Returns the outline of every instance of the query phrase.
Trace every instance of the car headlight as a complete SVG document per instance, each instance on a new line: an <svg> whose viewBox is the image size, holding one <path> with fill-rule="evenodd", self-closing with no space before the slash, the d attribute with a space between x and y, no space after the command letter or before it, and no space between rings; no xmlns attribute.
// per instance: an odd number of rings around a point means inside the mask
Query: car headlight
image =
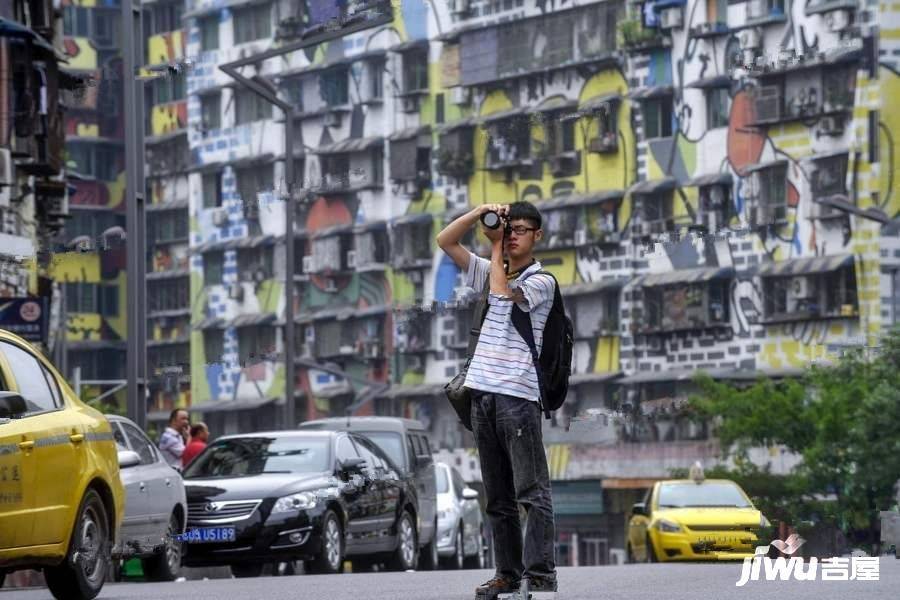
<svg viewBox="0 0 900 600"><path fill-rule="evenodd" d="M673 533L683 531L680 525L674 522L663 519L661 519L656 522L655 527L661 532L669 532Z"/></svg>
<svg viewBox="0 0 900 600"><path fill-rule="evenodd" d="M309 492L303 492L279 498L276 502L272 510L272 514L279 513L284 513L313 508L316 504L316 494Z"/></svg>
<svg viewBox="0 0 900 600"><path fill-rule="evenodd" d="M771 526L771 522L761 513L760 523L760 527L763 528L767 528Z"/></svg>

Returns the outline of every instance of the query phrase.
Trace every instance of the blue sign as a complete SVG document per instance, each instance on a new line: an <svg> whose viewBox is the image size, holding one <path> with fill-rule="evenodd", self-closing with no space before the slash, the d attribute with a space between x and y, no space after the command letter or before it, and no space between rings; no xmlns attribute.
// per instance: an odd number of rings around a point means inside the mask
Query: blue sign
<svg viewBox="0 0 900 600"><path fill-rule="evenodd" d="M49 299L45 297L35 298L0 298L0 328L17 335L30 342L46 342L49 318Z"/></svg>

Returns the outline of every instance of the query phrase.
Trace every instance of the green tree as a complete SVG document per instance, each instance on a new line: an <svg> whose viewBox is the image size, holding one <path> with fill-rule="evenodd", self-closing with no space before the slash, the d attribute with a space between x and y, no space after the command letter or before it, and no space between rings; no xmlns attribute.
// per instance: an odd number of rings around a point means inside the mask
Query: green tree
<svg viewBox="0 0 900 600"><path fill-rule="evenodd" d="M900 328L883 337L878 353L868 358L859 350L848 352L832 366L811 366L800 379L777 382L762 379L749 386L737 387L700 375L697 379L701 392L690 399L689 406L696 416L713 422L724 452L735 460L734 478L749 480L748 493L753 494L754 481L764 495L760 498L761 508L770 507L775 517L794 523L808 520L835 525L854 543L875 550L878 544L879 511L891 508L895 502L895 486L900 478ZM747 451L751 447L782 445L803 459L787 478L777 478L749 463Z"/></svg>

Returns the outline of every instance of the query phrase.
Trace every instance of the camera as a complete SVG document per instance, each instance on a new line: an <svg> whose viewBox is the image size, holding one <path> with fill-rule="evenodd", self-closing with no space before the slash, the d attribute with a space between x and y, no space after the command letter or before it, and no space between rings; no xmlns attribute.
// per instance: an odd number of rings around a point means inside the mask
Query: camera
<svg viewBox="0 0 900 600"><path fill-rule="evenodd" d="M496 211L488 211L481 215L480 220L484 226L490 229L498 229L502 223L502 219Z"/></svg>

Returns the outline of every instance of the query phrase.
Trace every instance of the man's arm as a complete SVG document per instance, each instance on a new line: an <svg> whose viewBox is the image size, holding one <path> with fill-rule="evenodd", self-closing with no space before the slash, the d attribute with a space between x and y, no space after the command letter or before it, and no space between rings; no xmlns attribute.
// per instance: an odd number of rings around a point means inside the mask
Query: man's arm
<svg viewBox="0 0 900 600"><path fill-rule="evenodd" d="M499 211L501 205L493 204L486 204L477 207L459 217L449 224L437 235L436 240L439 247L448 254L457 266L464 271L468 269L470 252L459 242L469 229L478 222L482 214L490 210Z"/></svg>

